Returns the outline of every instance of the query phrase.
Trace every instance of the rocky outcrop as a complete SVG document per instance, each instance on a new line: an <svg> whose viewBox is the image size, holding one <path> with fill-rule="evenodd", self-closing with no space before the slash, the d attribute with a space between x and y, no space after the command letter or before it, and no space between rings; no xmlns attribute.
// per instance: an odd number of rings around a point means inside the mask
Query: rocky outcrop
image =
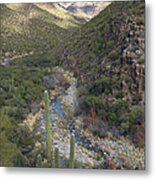
<svg viewBox="0 0 155 180"><path fill-rule="evenodd" d="M110 4L110 2L64 2L60 3L57 3L68 11L72 13L76 16L80 18L83 18L88 21L89 20L98 14Z"/></svg>
<svg viewBox="0 0 155 180"><path fill-rule="evenodd" d="M10 62L15 59L22 58L24 57L33 55L34 52L32 51L28 52L24 52L20 53L21 52L12 51L14 52L7 52L2 56L0 58L0 65L7 66L5 65L9 65Z"/></svg>
<svg viewBox="0 0 155 180"><path fill-rule="evenodd" d="M89 122L91 121L90 112L92 107L96 113L97 119L104 122L117 127L119 131L119 133L125 136L131 135L132 142L135 137L138 130L136 126L140 122L144 122L144 112L145 70L144 56L145 52L145 32L144 15L145 5L143 1L135 1L133 2L118 2L112 3L103 11L80 29L80 31L75 32L71 37L67 39L68 42L63 46L59 46L57 51L61 54L60 59L61 65L66 69L72 71L77 79L78 91L84 88L79 98L81 110L79 113L83 113L87 117L83 120ZM101 134L100 129L98 126L98 135ZM97 125L92 128L96 129Z"/></svg>

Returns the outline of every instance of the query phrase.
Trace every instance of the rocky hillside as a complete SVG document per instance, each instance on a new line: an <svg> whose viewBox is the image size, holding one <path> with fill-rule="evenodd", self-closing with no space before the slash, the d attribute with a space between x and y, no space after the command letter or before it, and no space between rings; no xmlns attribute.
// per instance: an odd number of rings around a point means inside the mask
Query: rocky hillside
<svg viewBox="0 0 155 180"><path fill-rule="evenodd" d="M70 135L74 136L75 142L75 160L79 163L74 168L129 169L145 169L144 127L144 111L145 103L144 99L145 85L145 66L144 62L145 44L144 18L145 6L144 1L132 1L128 2L122 1L118 1L110 4L96 16L92 14L93 19L84 24L87 16L83 19L77 17L79 12L86 14L90 17L91 11L96 6L94 2L91 8L89 3L79 4L72 3L64 6L64 3L6 4L0 5L1 21L1 30L0 85L0 142L1 156L0 166L37 167L51 167L52 161L47 164L47 145L45 141L46 131L45 124L47 121L44 109L43 94L44 90L49 91L50 103L49 114L52 128L51 131L53 140L52 145L60 150L60 167L68 167L69 149L69 145ZM38 155L43 158L44 166L38 164ZM72 11L72 7L76 8L77 14Z"/></svg>
<svg viewBox="0 0 155 180"><path fill-rule="evenodd" d="M41 3L41 4L0 4L1 20L1 57L0 61L6 64L8 60L31 55L36 53L39 54L49 51L61 40L64 35L65 37L69 29L73 29L77 27L81 24L81 20L71 14L63 8L56 4Z"/></svg>
<svg viewBox="0 0 155 180"><path fill-rule="evenodd" d="M72 13L76 16L82 18L83 18L88 21L95 16L104 9L110 4L110 2L106 2L100 1L102 2L65 2L57 3L68 11Z"/></svg>
<svg viewBox="0 0 155 180"><path fill-rule="evenodd" d="M98 119L103 119L103 129L101 123L94 132L99 134L102 136L106 125L104 123L106 122L112 126L117 126L120 134L125 135L130 134L134 140L143 143L144 119L144 79L145 73L144 56L145 44L144 40L145 36L144 27L144 1L137 1L135 2L115 2L110 5L96 17L86 24L77 32L72 35L74 38L67 39L65 44L63 47L59 46L59 50L54 55L58 57L58 53L63 54L61 57L61 65L74 72L75 76L77 76L79 80L79 99L81 103L81 110L88 120L93 113L97 115ZM117 135L119 133L114 131Z"/></svg>

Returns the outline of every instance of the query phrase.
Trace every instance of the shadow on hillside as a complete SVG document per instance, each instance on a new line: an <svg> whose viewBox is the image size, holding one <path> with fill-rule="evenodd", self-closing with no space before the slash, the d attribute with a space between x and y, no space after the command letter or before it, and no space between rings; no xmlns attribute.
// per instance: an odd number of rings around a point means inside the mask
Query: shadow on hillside
<svg viewBox="0 0 155 180"><path fill-rule="evenodd" d="M138 176L136 177L143 176L148 176L151 172L152 170L150 166L151 158L150 150L151 144L150 140L151 132L150 134L151 127L150 118L151 120L150 114L151 104L148 102L151 102L151 88L149 88L151 84L150 78L150 74L151 64L149 60L150 59L149 55L151 54L150 51L149 43L151 38L150 29L150 21L149 23L150 17L150 11L151 11L150 7L147 6L145 15L147 16L145 17L146 23L146 29L147 33L146 42L146 52L145 50L146 56L145 54L146 63L145 74L146 72L145 85L145 102L146 106L145 111L145 120L146 118L145 127L145 143L146 152L145 161L146 170L144 171L139 171L141 170L136 171L130 170L116 170L118 171L110 170L94 170L82 169L84 170L76 169L72 169L74 170L68 169L52 169L28 168L5 168L6 173L13 174L21 174L25 173L36 174L43 174L45 173L50 175L52 174L57 175L55 174L64 175L70 174L73 175L80 173L80 175L88 175L89 172L89 176L94 175L108 175L113 176L118 174L120 177L126 175L130 175L130 177Z"/></svg>

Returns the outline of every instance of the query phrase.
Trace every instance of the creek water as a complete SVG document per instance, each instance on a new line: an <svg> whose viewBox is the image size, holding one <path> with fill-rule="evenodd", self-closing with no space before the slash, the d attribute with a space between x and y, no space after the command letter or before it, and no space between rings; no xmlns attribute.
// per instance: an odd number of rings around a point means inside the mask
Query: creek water
<svg viewBox="0 0 155 180"><path fill-rule="evenodd" d="M55 120L56 121L53 117L53 113L54 115L56 113L58 117L61 117L63 119L64 123L69 123L67 133L70 134L74 135L75 140L77 144L82 146L88 150L91 151L98 153L102 156L104 155L104 153L99 147L96 143L94 146L91 142L86 136L82 135L81 134L77 128L76 130L76 117L73 117L71 121L68 118L61 105L61 102L57 99L55 100L53 100L50 104L50 118L52 127L51 128L51 134L52 132L52 128L57 128L59 127L55 127L56 124ZM46 119L45 111L42 115L42 116L38 122L38 123L36 131L41 133L43 137L43 141L46 141L45 140L46 132L41 127L43 124L45 127ZM45 142L41 142L43 143Z"/></svg>

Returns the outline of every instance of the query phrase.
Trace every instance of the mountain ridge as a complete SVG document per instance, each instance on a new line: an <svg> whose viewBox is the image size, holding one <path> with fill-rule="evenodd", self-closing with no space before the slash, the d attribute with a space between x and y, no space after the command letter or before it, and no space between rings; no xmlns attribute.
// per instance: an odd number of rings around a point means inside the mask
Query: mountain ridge
<svg viewBox="0 0 155 180"><path fill-rule="evenodd" d="M46 51L50 51L62 38L66 34L71 30L71 31L81 25L81 20L75 17L62 8L54 4L52 6L48 4L34 4L31 3L27 4L0 4L1 10L1 62L5 64L10 60L8 59L14 59L19 56L23 57L29 55L37 53L41 54ZM51 11L48 10L51 8Z"/></svg>
<svg viewBox="0 0 155 180"><path fill-rule="evenodd" d="M55 57L60 57L60 65L73 72L78 79L79 85L79 99L82 113L87 116L93 107L99 118L108 123L117 126L122 134L130 134L132 137L136 132L135 126L143 126L144 122L144 93L145 83L144 79L145 75L144 54L145 48L144 16L144 2L140 1L134 1L132 2L115 2L110 5L103 11L89 22L82 26L79 31L76 32L71 36L75 38L67 39L63 46L59 46L57 51L54 53ZM132 115L135 119L131 122L130 122ZM100 127L98 131L102 130Z"/></svg>

